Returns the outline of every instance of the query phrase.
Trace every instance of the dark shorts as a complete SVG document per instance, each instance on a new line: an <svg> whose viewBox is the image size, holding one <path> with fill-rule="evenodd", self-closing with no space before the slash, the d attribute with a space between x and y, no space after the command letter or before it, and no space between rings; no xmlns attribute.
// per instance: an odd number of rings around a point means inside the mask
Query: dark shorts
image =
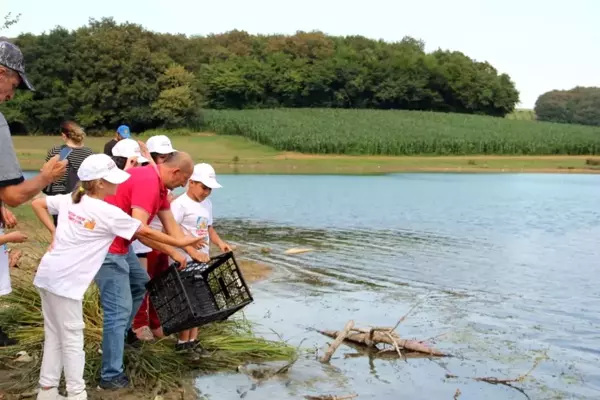
<svg viewBox="0 0 600 400"><path fill-rule="evenodd" d="M137 254L136 252L136 256L139 258L147 258L148 254L149 253L141 253Z"/></svg>

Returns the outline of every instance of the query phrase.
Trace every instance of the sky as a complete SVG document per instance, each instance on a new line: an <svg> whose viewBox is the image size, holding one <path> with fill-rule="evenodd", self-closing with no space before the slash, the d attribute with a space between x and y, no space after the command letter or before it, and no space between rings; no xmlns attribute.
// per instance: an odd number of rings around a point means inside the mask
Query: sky
<svg viewBox="0 0 600 400"><path fill-rule="evenodd" d="M57 26L73 29L86 24L90 18L112 17L118 22L135 22L153 31L197 35L221 33L234 29L243 30L253 34L290 33L317 30L334 35L358 35L393 42L409 36L425 41L428 52L438 49L457 50L478 61L488 61L501 72L510 75L520 93L520 108L533 108L537 97L544 92L555 89L568 89L578 86L600 86L600 0L420 0L372 0L366 1L344 0L307 0L292 2L281 0L231 0L227 1L181 0L105 0L92 2L83 0L0 0L0 16L10 12L21 15L20 22L1 34L12 38L22 32L41 33Z"/></svg>

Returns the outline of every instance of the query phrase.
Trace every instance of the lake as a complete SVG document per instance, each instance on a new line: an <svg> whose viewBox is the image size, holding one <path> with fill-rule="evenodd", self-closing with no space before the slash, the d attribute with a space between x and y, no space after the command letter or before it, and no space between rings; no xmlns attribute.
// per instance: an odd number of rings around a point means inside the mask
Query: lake
<svg viewBox="0 0 600 400"><path fill-rule="evenodd" d="M273 265L276 271L270 280L253 286L255 301L244 312L267 337L273 330L290 343L321 352L331 340L312 329L340 330L350 318L360 326L391 326L415 304L420 304L399 327L400 336L423 340L436 337L434 346L455 356L443 359L388 360L357 356L354 349L341 345L329 366L320 364L313 353L299 360L284 379L273 379L253 389L253 382L244 374L224 374L198 378L198 387L210 399L301 399L305 395L358 393L358 399L451 399L460 388L460 399L523 399L524 394L510 387L474 381L471 377L515 378L529 371L538 356L548 355L522 384L514 383L534 399L600 399L600 323L599 286L596 272L600 255L600 176L567 174L398 174L382 176L283 176L219 175L223 188L212 193L216 228L239 245L250 258ZM297 255L282 254L290 247L311 247L315 251ZM259 252L264 246L273 250L267 255Z"/></svg>

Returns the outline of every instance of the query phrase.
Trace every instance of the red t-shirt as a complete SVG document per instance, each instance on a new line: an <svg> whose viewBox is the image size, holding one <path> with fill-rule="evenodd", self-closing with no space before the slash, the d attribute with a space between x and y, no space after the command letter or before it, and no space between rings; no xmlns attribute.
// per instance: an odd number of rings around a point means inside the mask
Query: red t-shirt
<svg viewBox="0 0 600 400"><path fill-rule="evenodd" d="M105 201L118 207L131 216L133 208L139 208L144 210L150 215L146 225L154 218L159 211L169 209L170 205L167 197L168 191L162 182L155 167L151 165L142 167L138 167L127 170L130 175L130 179L119 185L115 196L106 196ZM124 239L120 237L116 237L109 249L109 253L123 255L128 253L131 241Z"/></svg>

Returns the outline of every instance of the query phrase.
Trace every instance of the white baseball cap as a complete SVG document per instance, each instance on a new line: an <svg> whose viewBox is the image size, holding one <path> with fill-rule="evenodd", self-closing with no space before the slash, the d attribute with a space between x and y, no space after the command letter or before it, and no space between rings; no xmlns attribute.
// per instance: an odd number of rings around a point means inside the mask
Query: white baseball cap
<svg viewBox="0 0 600 400"><path fill-rule="evenodd" d="M126 181L130 176L130 174L118 168L113 160L107 154L92 154L83 160L78 170L77 175L81 181L90 181L99 179L103 179L114 184L120 184Z"/></svg>
<svg viewBox="0 0 600 400"><path fill-rule="evenodd" d="M152 153L165 154L169 154L177 151L172 147L172 144L170 140L167 136L163 135L156 135L158 136L153 136L148 139L146 143L149 152Z"/></svg>
<svg viewBox="0 0 600 400"><path fill-rule="evenodd" d="M219 188L223 187L216 180L216 176L215 171L212 166L206 163L201 163L194 166L194 170L192 175L190 178L191 181L199 182L212 189Z"/></svg>
<svg viewBox="0 0 600 400"><path fill-rule="evenodd" d="M113 156L129 158L137 155L137 163L143 163L150 161L141 155L141 150L139 144L135 140L131 139L122 139L116 143L112 149Z"/></svg>

